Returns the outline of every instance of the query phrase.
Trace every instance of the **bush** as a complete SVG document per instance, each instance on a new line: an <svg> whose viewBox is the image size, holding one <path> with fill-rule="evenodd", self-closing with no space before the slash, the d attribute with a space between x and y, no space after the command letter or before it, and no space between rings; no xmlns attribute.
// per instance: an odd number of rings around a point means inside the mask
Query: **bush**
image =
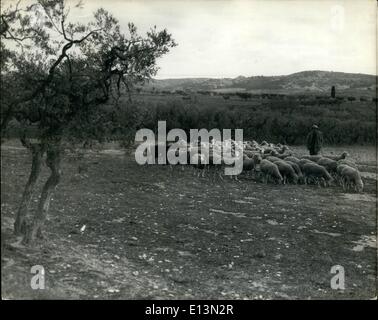
<svg viewBox="0 0 378 320"><path fill-rule="evenodd" d="M236 95L240 98L244 100L251 99L252 96L251 93L243 92L237 92Z"/></svg>
<svg viewBox="0 0 378 320"><path fill-rule="evenodd" d="M189 130L195 128L205 128L209 130L213 128L224 129L235 129L239 128L244 130L244 139L254 139L258 141L267 140L275 143L304 144L308 133L313 123L318 123L324 136L326 144L374 144L376 138L375 134L376 126L375 120L376 116L376 110L375 103L371 101L345 102L338 100L338 104L334 105L329 103L328 98L323 105L318 105L319 101L313 97L303 101L299 101L294 97L289 96L284 100L277 97L272 100L254 100L248 104L237 102L231 105L222 99L208 97L201 99L184 100L180 97L166 96L158 103L154 97L147 96L138 96L139 100L129 104L126 100L121 102L122 107L120 113L115 118L119 123L119 129L117 133L113 132L113 138L133 139L136 131L141 128L148 128L157 132L157 121L162 120L167 121L167 130L175 128L181 128L189 135Z"/></svg>

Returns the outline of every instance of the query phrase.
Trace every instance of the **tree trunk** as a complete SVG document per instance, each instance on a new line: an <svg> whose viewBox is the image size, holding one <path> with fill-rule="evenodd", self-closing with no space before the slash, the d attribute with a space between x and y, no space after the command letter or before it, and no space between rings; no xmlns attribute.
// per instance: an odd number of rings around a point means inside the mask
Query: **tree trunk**
<svg viewBox="0 0 378 320"><path fill-rule="evenodd" d="M31 244L35 241L36 236L42 236L42 228L47 217L48 212L52 195L60 180L61 175L61 171L60 167L61 157L60 144L55 144L53 145L49 145L47 149L47 153L46 164L50 168L51 172L50 176L43 187L37 210L34 217L25 234L24 243Z"/></svg>
<svg viewBox="0 0 378 320"><path fill-rule="evenodd" d="M28 214L29 210L30 203L35 186L37 181L40 174L42 162L43 155L45 151L42 144L36 144L32 145L30 144L26 146L31 150L32 156L32 164L30 173L29 178L24 189L20 205L17 213L16 218L14 225L14 232L16 235L25 234L26 230L26 218Z"/></svg>

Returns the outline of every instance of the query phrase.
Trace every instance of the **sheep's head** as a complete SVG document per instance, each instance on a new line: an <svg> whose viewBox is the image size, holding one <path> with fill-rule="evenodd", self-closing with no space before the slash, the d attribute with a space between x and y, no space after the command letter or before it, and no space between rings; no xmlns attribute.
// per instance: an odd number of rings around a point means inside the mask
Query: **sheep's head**
<svg viewBox="0 0 378 320"><path fill-rule="evenodd" d="M280 174L277 178L276 176L276 182L277 180L278 184L283 184L284 182L284 180L282 176Z"/></svg>
<svg viewBox="0 0 378 320"><path fill-rule="evenodd" d="M272 157L273 156L278 156L279 153L277 151L273 150L272 149L270 153Z"/></svg>
<svg viewBox="0 0 378 320"><path fill-rule="evenodd" d="M341 154L341 159L345 159L348 155L349 157L349 153L345 151Z"/></svg>
<svg viewBox="0 0 378 320"><path fill-rule="evenodd" d="M256 154L253 156L253 160L255 164L259 164L260 163L262 159L260 155Z"/></svg>
<svg viewBox="0 0 378 320"><path fill-rule="evenodd" d="M303 175L299 175L298 178L298 183L300 184L304 184L305 182L305 177Z"/></svg>
<svg viewBox="0 0 378 320"><path fill-rule="evenodd" d="M356 184L356 188L358 192L362 192L364 187L364 185L361 178L359 179L358 180Z"/></svg>

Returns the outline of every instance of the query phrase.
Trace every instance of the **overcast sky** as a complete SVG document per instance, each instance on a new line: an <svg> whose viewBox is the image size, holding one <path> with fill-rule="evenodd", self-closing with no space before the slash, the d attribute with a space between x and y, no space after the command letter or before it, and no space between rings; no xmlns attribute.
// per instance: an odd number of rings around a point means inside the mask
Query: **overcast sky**
<svg viewBox="0 0 378 320"><path fill-rule="evenodd" d="M228 77L260 75L282 75L307 70L321 70L376 74L376 41L377 27L376 23L377 7L375 0L346 0L342 1L320 0L303 0L299 1L285 0L244 1L234 0L197 0L193 1L177 0L85 0L83 9L71 11L85 21L100 5L112 12L126 29L128 21L133 21L142 33L155 24L158 28L167 28L179 45L159 61L160 70L157 77L162 78L197 77Z"/></svg>

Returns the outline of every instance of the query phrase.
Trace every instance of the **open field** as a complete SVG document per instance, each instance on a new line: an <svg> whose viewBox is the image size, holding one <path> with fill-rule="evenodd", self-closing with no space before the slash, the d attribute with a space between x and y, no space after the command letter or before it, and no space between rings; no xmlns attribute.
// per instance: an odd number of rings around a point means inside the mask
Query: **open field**
<svg viewBox="0 0 378 320"><path fill-rule="evenodd" d="M15 143L6 143L2 146L1 183L2 239L6 239L2 249L2 298L50 298L178 299L271 299L372 298L377 295L376 205L375 147L348 146L325 149L325 153L347 150L357 162L364 173L365 190L362 194L344 193L340 187L320 188L315 186L262 184L249 177L241 177L239 182L228 178L223 181L209 176L200 179L190 167L137 166L131 151L109 150L87 152L81 160L75 161L73 156L66 155L63 165L64 176L53 198L46 229L47 239L43 248L37 247L32 250L24 248L12 234L12 224L31 161L25 149ZM46 270L46 290L34 291L30 289L31 265L43 265ZM331 269L335 264L345 267L345 291L338 291L330 289ZM44 167L42 180L46 179L48 172ZM295 152L304 152L304 148L296 147Z"/></svg>

